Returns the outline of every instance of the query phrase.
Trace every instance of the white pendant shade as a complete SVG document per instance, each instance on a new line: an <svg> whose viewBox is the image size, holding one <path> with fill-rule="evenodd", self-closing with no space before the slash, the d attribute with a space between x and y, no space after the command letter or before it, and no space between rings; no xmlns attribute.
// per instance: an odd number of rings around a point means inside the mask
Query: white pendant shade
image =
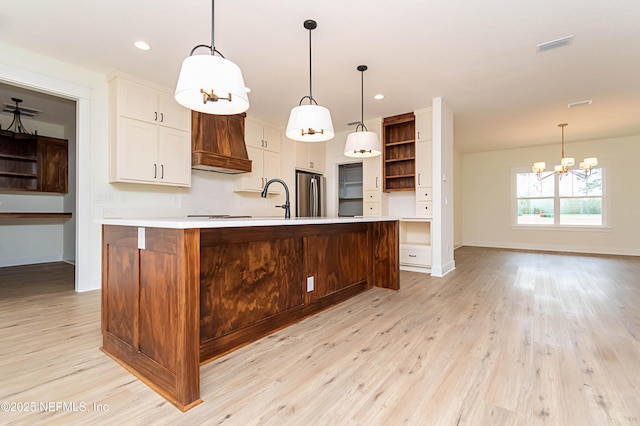
<svg viewBox="0 0 640 426"><path fill-rule="evenodd" d="M236 64L224 58L211 55L190 55L183 62L175 92L175 98L178 103L192 110L210 114L225 115L238 114L246 111L249 107L249 102L241 70ZM221 99L214 101L203 102L203 95L201 89L210 94L212 92ZM221 98L228 98L230 93L231 101Z"/></svg>
<svg viewBox="0 0 640 426"><path fill-rule="evenodd" d="M346 141L344 155L349 157L362 158L374 157L381 154L381 145L378 137L375 132L367 131L356 131L348 135Z"/></svg>
<svg viewBox="0 0 640 426"><path fill-rule="evenodd" d="M311 104L309 105L301 105L294 107L291 111L286 131L286 136L293 140L304 142L322 142L332 139L335 135L332 123L330 112L327 108L320 106Z"/></svg>

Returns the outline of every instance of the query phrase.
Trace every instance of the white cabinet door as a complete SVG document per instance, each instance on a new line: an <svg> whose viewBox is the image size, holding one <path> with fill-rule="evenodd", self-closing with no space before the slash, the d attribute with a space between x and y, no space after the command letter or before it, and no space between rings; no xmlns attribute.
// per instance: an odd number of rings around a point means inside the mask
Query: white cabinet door
<svg viewBox="0 0 640 426"><path fill-rule="evenodd" d="M266 126L263 129L264 149L272 152L281 153L281 137L280 132L278 129Z"/></svg>
<svg viewBox="0 0 640 426"><path fill-rule="evenodd" d="M158 93L144 86L126 80L118 79L117 84L118 89L117 91L118 103L117 114L122 116L144 121L150 123L157 123L159 118L158 113Z"/></svg>
<svg viewBox="0 0 640 426"><path fill-rule="evenodd" d="M432 131L432 112L430 108L423 110L415 111L415 126L416 136L415 134L416 141L427 140L433 140Z"/></svg>
<svg viewBox="0 0 640 426"><path fill-rule="evenodd" d="M158 125L169 127L176 129L191 132L191 111L177 103L172 95L162 93L158 93Z"/></svg>
<svg viewBox="0 0 640 426"><path fill-rule="evenodd" d="M366 158L363 159L363 190L382 190L382 183L381 179L382 167L382 156Z"/></svg>
<svg viewBox="0 0 640 426"><path fill-rule="evenodd" d="M423 188L432 187L432 176L433 172L432 159L432 142L430 141L420 141L416 142L416 188Z"/></svg>
<svg viewBox="0 0 640 426"><path fill-rule="evenodd" d="M244 173L239 181L240 185L236 187L236 190L241 191L248 191L257 192L262 190L265 185L263 163L263 151L261 148L247 145L247 152L250 160L252 160L252 171L249 173Z"/></svg>
<svg viewBox="0 0 640 426"><path fill-rule="evenodd" d="M252 172L243 174L241 178L235 183L235 191L242 192L261 192L268 180L275 178L281 178L281 143L279 130L250 120L245 120L245 141L248 155L250 160L252 160ZM279 194L279 185L271 185L268 192L271 194Z"/></svg>
<svg viewBox="0 0 640 426"><path fill-rule="evenodd" d="M319 173L324 173L326 165L325 155L325 142L317 142L313 143L296 141L294 144L294 154L295 168L302 170Z"/></svg>
<svg viewBox="0 0 640 426"><path fill-rule="evenodd" d="M262 126L249 120L245 120L245 143L247 147L253 147L261 149L264 147L263 130Z"/></svg>
<svg viewBox="0 0 640 426"><path fill-rule="evenodd" d="M127 181L150 182L156 182L158 170L157 157L157 125L145 122L122 117L119 124L119 136L117 155L117 168L118 180Z"/></svg>
<svg viewBox="0 0 640 426"><path fill-rule="evenodd" d="M281 155L278 153L265 150L263 153L263 159L264 163L263 167L264 173L265 183L271 179L278 178L282 178L281 163ZM282 186L278 184L272 185L269 186L268 194L279 194Z"/></svg>
<svg viewBox="0 0 640 426"><path fill-rule="evenodd" d="M157 176L157 182L175 185L191 186L191 158L190 139L189 135L182 131L160 127L159 133L158 154L158 158L159 170Z"/></svg>

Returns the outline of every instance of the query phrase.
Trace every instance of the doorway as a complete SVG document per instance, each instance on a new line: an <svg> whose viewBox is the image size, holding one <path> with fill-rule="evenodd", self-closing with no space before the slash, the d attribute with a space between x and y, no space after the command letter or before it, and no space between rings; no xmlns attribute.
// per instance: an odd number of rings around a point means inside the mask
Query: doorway
<svg viewBox="0 0 640 426"><path fill-rule="evenodd" d="M14 117L15 104L12 98L21 98L20 109L25 109L20 116L27 133L67 140L68 161L68 190L66 194L36 192L0 192L0 212L9 213L70 213L70 218L47 217L2 219L0 223L0 235L5 244L0 244L0 267L31 265L66 262L75 270L77 246L77 199L76 195L77 181L76 155L77 149L77 104L76 100L56 96L23 87L11 85L0 81L0 105L5 107L0 115L0 128L7 129ZM70 280L70 289L77 288L77 284Z"/></svg>
<svg viewBox="0 0 640 426"><path fill-rule="evenodd" d="M362 163L360 163L340 164L338 170L338 216L343 217L363 216L363 172Z"/></svg>

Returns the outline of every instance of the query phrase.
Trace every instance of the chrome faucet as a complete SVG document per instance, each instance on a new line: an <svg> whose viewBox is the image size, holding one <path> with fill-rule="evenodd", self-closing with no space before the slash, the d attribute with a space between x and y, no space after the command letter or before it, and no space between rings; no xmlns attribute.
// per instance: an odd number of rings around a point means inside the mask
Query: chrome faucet
<svg viewBox="0 0 640 426"><path fill-rule="evenodd" d="M275 206L275 207L279 207L285 209L285 219L291 219L290 208L290 203L289 192L288 187L284 181L280 179L272 179L267 181L265 185L261 194L262 199L267 197L267 191L270 184L274 182L278 182L282 184L285 190L286 199L284 204Z"/></svg>

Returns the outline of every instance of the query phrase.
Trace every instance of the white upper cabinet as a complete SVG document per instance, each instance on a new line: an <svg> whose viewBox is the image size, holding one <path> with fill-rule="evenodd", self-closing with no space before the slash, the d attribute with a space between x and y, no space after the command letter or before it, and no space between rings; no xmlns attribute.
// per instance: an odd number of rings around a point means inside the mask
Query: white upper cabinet
<svg viewBox="0 0 640 426"><path fill-rule="evenodd" d="M121 77L115 77L110 84L110 181L176 186L191 186L191 152L190 111L176 103L168 89L164 91L157 88L130 81Z"/></svg>
<svg viewBox="0 0 640 426"><path fill-rule="evenodd" d="M325 142L315 142L311 143L307 142L302 142L294 141L294 153L295 169L323 174L326 169L326 151Z"/></svg>
<svg viewBox="0 0 640 426"><path fill-rule="evenodd" d="M249 157L252 162L252 172L243 174L241 178L236 182L235 191L240 192L261 192L268 180L281 177L282 164L281 163L281 132L276 128L258 123L248 118L245 121L245 141ZM278 194L280 190L280 185L271 185L268 192L271 194Z"/></svg>
<svg viewBox="0 0 640 426"><path fill-rule="evenodd" d="M186 131L190 131L191 121L191 111L178 104L170 93L165 93L151 89L142 85L122 79L118 79L117 84L117 112L119 115L151 123Z"/></svg>
<svg viewBox="0 0 640 426"><path fill-rule="evenodd" d="M430 108L423 109L414 111L415 119L415 133L416 131L415 139L416 141L429 140L429 141L433 140L432 131L432 109Z"/></svg>

